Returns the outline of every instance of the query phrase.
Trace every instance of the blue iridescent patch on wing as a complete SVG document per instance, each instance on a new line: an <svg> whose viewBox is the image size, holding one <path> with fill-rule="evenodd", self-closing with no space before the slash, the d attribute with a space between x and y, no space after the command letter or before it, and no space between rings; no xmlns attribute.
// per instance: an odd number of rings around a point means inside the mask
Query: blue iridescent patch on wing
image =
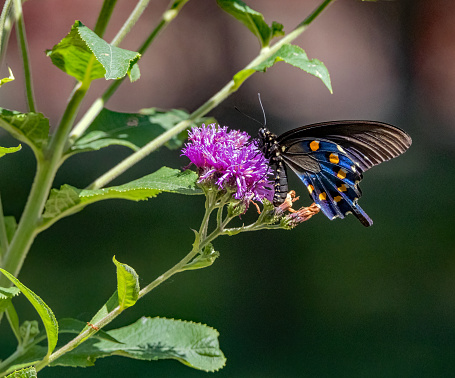
<svg viewBox="0 0 455 378"><path fill-rule="evenodd" d="M364 225L369 226L373 223L371 219L357 203L361 193L358 183L362 178L362 170L356 163L355 158L334 142L322 140L313 140L309 139L300 141L292 145L285 152L292 155L294 159L298 156L305 156L310 158L317 162L319 169L312 172L305 169L300 169L292 165L290 166L304 183L308 190L313 201L320 207L322 212L330 219L339 218L343 219L347 214L351 213L355 215Z"/></svg>

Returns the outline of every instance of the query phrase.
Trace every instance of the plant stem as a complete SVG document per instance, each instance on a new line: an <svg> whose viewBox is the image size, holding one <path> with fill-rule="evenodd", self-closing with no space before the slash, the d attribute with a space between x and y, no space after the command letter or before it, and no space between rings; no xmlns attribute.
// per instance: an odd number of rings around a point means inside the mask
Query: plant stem
<svg viewBox="0 0 455 378"><path fill-rule="evenodd" d="M57 170L61 162L67 136L89 84L85 84L79 83L74 92L68 104L58 128L44 156L40 158L37 155L37 171L35 177L25 208L16 231L9 247L4 257L3 264L3 268L16 277L19 273L29 249L34 239L37 234L41 215ZM3 274L0 278L0 286L4 286L9 287L11 283Z"/></svg>
<svg viewBox="0 0 455 378"><path fill-rule="evenodd" d="M16 29L17 33L17 37L19 41L22 58L23 62L25 82L26 93L28 106L30 112L36 112L36 109L34 97L32 80L31 75L31 71L28 50L28 46L27 42L22 8L21 0L14 0L14 6L17 22Z"/></svg>
<svg viewBox="0 0 455 378"><path fill-rule="evenodd" d="M211 212L217 207L216 202L217 198L216 194L208 193L206 200L206 210L192 250L178 263L139 292L138 300L146 294L175 274L182 271L183 267L193 259L205 246L222 233L222 229L218 227L206 238L201 241L200 237L207 228ZM96 330L90 327L88 329L81 333L74 339L42 361L35 365L37 372L49 364L57 359L64 354L72 350L91 336ZM98 328L101 328L109 323L122 313L123 310L118 306L110 312L94 325Z"/></svg>
<svg viewBox="0 0 455 378"><path fill-rule="evenodd" d="M94 31L101 39L103 36L114 9L117 2L117 0L104 0L102 8L98 17L97 22L95 26Z"/></svg>
<svg viewBox="0 0 455 378"><path fill-rule="evenodd" d="M118 46L131 29L133 27L148 5L151 0L139 0L135 8L123 25L117 34L111 42L111 45Z"/></svg>
<svg viewBox="0 0 455 378"><path fill-rule="evenodd" d="M37 164L37 172L23 213L17 229L6 253L2 264L4 269L17 277L24 260L36 234L36 226L43 207L54 175L48 164L40 161ZM0 286L9 287L11 283L4 275L0 275Z"/></svg>
<svg viewBox="0 0 455 378"><path fill-rule="evenodd" d="M90 327L87 329L48 357L36 364L35 368L37 372L41 370L51 363L56 360L64 354L69 352L75 348L87 339L96 332L96 329ZM101 328L116 318L123 310L118 306L98 322L94 326Z"/></svg>
<svg viewBox="0 0 455 378"><path fill-rule="evenodd" d="M175 274L184 271L184 267L208 244L223 232L223 227L218 227L208 236L202 239L199 239L200 236L206 233L211 212L216 208L215 204L213 202L206 205L206 211L197 236L196 235L196 240L190 253L185 256L181 261L174 266L145 287L139 292L139 299L141 298ZM207 197L208 203L210 194Z"/></svg>
<svg viewBox="0 0 455 378"><path fill-rule="evenodd" d="M8 242L6 228L5 220L3 210L1 199L1 195L0 197L0 265L1 267L2 255L7 251L8 247Z"/></svg>
<svg viewBox="0 0 455 378"><path fill-rule="evenodd" d="M231 79L224 87L195 111L185 120L178 123L171 129L165 132L128 157L96 180L87 188L91 189L98 189L103 187L121 174L144 158L190 126L195 120L205 115L238 89L240 85ZM252 60L242 71L251 69L264 61L270 57L284 45L297 38L326 7L335 0L324 0L318 8L311 14L290 33L272 46L263 48L257 57ZM255 72L254 70L250 76Z"/></svg>
<svg viewBox="0 0 455 378"><path fill-rule="evenodd" d="M104 107L104 105L111 97L126 78L126 76L114 81L100 98L96 99L92 105L75 127L70 134L71 141L78 139L90 125ZM181 9L189 0L184 1L179 1L177 8L173 0L167 10L163 14L159 23L137 51L142 55L148 48L155 39L164 29L178 14Z"/></svg>

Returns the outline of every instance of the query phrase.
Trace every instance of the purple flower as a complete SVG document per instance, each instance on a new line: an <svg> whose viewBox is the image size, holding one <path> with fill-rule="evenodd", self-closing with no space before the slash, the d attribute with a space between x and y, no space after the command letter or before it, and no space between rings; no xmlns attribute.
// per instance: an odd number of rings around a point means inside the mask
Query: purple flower
<svg viewBox="0 0 455 378"><path fill-rule="evenodd" d="M182 151L198 169L200 183L215 184L221 190L229 189L235 191L234 198L248 202L253 199L261 201L265 198L271 201L273 196L272 184L267 177L272 173L267 160L255 144L250 142L250 137L247 133L236 130L229 131L226 126L222 127L212 124L207 126L203 125L199 128L194 126L189 133L189 141Z"/></svg>

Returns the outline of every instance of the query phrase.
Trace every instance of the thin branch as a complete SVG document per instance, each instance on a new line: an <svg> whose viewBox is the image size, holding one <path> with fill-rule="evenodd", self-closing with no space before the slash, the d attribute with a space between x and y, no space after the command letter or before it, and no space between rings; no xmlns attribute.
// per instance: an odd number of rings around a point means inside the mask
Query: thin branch
<svg viewBox="0 0 455 378"><path fill-rule="evenodd" d="M26 93L27 101L30 112L36 112L36 108L34 96L33 86L30 63L28 48L26 37L25 27L21 0L14 0L15 17L17 21L16 27L17 37L19 41L21 54L23 63Z"/></svg>

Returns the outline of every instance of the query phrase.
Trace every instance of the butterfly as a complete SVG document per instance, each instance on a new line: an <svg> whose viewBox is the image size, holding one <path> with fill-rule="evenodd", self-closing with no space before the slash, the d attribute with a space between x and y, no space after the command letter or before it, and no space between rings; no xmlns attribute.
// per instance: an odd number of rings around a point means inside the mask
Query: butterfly
<svg viewBox="0 0 455 378"><path fill-rule="evenodd" d="M275 179L273 204L277 206L283 203L288 193L288 184L286 166L291 168L308 189L310 196L323 213L331 220L338 217L343 218L350 213L354 214L364 226L371 226L374 222L359 205L358 200L362 195L359 184L363 177L363 173L374 166L403 154L410 146L412 142L411 137L404 131L389 124L372 121L332 121L303 126L289 131L279 136L275 135L264 126L260 129L257 143L258 147L269 161L270 166L276 171Z"/></svg>

